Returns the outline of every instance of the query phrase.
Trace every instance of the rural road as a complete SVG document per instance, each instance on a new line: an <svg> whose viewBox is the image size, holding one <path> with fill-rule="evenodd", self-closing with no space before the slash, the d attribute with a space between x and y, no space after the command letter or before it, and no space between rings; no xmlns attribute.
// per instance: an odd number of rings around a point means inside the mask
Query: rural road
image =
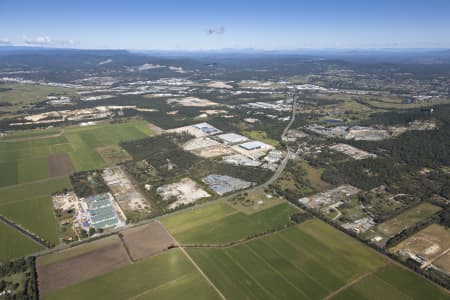
<svg viewBox="0 0 450 300"><path fill-rule="evenodd" d="M286 166L290 156L290 152L286 144L286 150L287 152L285 157L281 163L280 164L278 168L270 179L265 183L260 186L265 187L267 187L268 186L277 180L284 170ZM296 109L296 96L293 96L292 110L292 114L291 118L289 122L283 131L281 137L282 141L283 139L294 122L295 121Z"/></svg>

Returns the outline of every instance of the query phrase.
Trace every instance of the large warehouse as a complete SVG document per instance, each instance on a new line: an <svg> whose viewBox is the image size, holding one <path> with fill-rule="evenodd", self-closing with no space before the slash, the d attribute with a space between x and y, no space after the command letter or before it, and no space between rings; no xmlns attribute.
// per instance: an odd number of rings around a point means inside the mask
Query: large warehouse
<svg viewBox="0 0 450 300"><path fill-rule="evenodd" d="M270 146L262 142L258 141L250 141L245 143L239 144L239 148L240 147L246 150L250 150L263 149L270 148Z"/></svg>
<svg viewBox="0 0 450 300"><path fill-rule="evenodd" d="M248 138L244 136L234 133L225 133L227 134L222 134L217 136L219 139L225 143L230 144L232 144L244 142L248 140Z"/></svg>

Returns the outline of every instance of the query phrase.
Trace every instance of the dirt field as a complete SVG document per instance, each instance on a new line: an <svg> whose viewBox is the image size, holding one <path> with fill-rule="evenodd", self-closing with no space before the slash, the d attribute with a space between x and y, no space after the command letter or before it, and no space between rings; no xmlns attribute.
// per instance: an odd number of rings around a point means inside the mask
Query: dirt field
<svg viewBox="0 0 450 300"><path fill-rule="evenodd" d="M125 248L118 237L114 241L96 249L90 249L86 252L83 252L85 245L81 245L55 254L50 254L49 256L55 255L68 256L63 259L42 257L38 257L37 262L37 267L40 295L44 295L53 291L73 285L94 277L104 274L123 266L128 265L130 261ZM71 253L77 253L73 257Z"/></svg>
<svg viewBox="0 0 450 300"><path fill-rule="evenodd" d="M434 265L440 269L448 273L450 273L450 252L447 252L447 253L439 258L433 262L433 266Z"/></svg>
<svg viewBox="0 0 450 300"><path fill-rule="evenodd" d="M165 202L176 198L176 201L171 203L168 208L172 209L184 204L189 204L199 199L203 198L210 197L210 194L205 191L195 182L191 179L186 177L177 182L168 184L158 187L157 192Z"/></svg>
<svg viewBox="0 0 450 300"><path fill-rule="evenodd" d="M202 99L194 97L186 97L184 98L176 98L167 100L168 105L169 104L174 104L183 106L188 107L200 107L217 106L221 106L221 104L211 101L207 99Z"/></svg>
<svg viewBox="0 0 450 300"><path fill-rule="evenodd" d="M118 145L107 145L109 146L99 147L98 146L97 151L106 163L110 165L114 165L128 161L132 159L132 158L128 153L127 151L122 148Z"/></svg>
<svg viewBox="0 0 450 300"><path fill-rule="evenodd" d="M389 250L393 253L408 253L422 257L427 261L431 262L439 268L448 272L450 272L450 231L444 227L437 224L433 224L415 234L391 249Z"/></svg>
<svg viewBox="0 0 450 300"><path fill-rule="evenodd" d="M211 158L215 157L228 155L236 153L228 146L220 144L217 145L204 148L196 149L192 151L191 152L198 156L205 158Z"/></svg>
<svg viewBox="0 0 450 300"><path fill-rule="evenodd" d="M72 174L75 170L71 160L68 154L66 153L56 153L58 154L53 154L48 157L48 161L50 176L53 177L57 177L64 176Z"/></svg>
<svg viewBox="0 0 450 300"><path fill-rule="evenodd" d="M166 250L175 242L163 226L159 222L155 221L143 226L127 229L121 233L123 241L124 241L133 260L139 260Z"/></svg>

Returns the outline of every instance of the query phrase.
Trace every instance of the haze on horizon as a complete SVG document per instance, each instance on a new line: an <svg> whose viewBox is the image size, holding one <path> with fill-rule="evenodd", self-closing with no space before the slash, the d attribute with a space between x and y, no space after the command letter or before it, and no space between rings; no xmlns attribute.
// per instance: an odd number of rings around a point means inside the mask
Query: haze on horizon
<svg viewBox="0 0 450 300"><path fill-rule="evenodd" d="M82 48L112 48L144 50L205 50L229 48L250 48L270 50L280 50L306 48L450 48L450 2L445 0L353 1L349 0L297 1L284 0L267 3L252 0L243 2L234 0L218 2L202 1L179 1L171 0L154 2L134 0L128 1L66 1L46 0L42 1L0 0L0 45L17 45Z"/></svg>

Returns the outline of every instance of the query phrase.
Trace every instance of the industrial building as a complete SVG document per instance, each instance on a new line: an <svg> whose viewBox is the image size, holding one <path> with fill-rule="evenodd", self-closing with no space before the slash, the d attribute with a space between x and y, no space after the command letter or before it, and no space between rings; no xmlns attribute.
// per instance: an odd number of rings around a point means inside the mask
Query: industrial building
<svg viewBox="0 0 450 300"><path fill-rule="evenodd" d="M208 184L211 189L219 195L223 195L227 193L243 189L250 187L253 183L246 181L240 179L225 175L212 174L207 176L202 180L207 184Z"/></svg>
<svg viewBox="0 0 450 300"><path fill-rule="evenodd" d="M119 225L120 222L113 206L112 205L113 198L110 193L102 194L91 196L86 197L82 199L82 210L88 213L89 225L95 229L111 227L114 226Z"/></svg>
<svg viewBox="0 0 450 300"><path fill-rule="evenodd" d="M270 148L270 146L262 142L258 141L250 141L245 143L239 144L239 148L240 147L246 150L250 150L263 149Z"/></svg>
<svg viewBox="0 0 450 300"><path fill-rule="evenodd" d="M207 123L198 123L200 124L192 125L193 127L198 129L205 133L205 134L209 135L216 134L220 132L220 130L214 127Z"/></svg>
<svg viewBox="0 0 450 300"><path fill-rule="evenodd" d="M231 144L241 143L247 141L248 139L247 137L234 133L225 133L227 134L222 134L217 136L220 140L224 142L224 143Z"/></svg>

